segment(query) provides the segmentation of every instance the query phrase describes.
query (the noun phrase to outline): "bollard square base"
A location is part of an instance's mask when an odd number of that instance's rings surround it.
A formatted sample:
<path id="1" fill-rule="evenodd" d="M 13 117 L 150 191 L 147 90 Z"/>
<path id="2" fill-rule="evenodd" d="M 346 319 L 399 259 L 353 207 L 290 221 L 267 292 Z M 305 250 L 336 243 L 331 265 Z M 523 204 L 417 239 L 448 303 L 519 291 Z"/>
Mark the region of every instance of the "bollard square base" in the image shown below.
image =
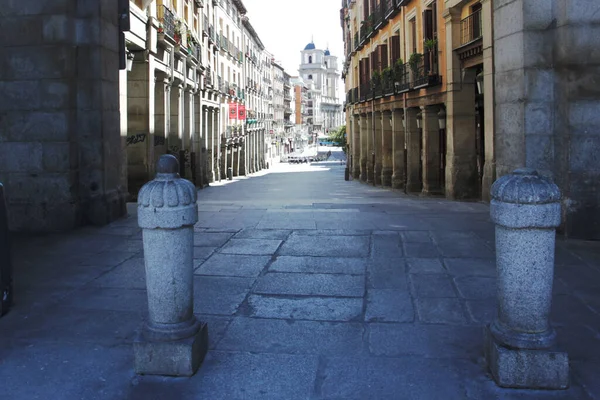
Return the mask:
<path id="1" fill-rule="evenodd" d="M 193 337 L 175 341 L 150 341 L 145 338 L 142 331 L 137 337 L 134 342 L 135 373 L 143 375 L 186 376 L 187 377 L 194 375 L 203 361 L 208 349 L 208 329 L 206 323 L 202 322 L 199 330 Z"/>
<path id="2" fill-rule="evenodd" d="M 569 385 L 569 361 L 567 353 L 556 351 L 551 349 L 541 350 L 518 349 L 506 347 L 496 341 L 488 327 L 485 327 L 485 357 L 489 368 L 497 384 L 501 387 L 531 389 L 552 389 L 556 390 L 567 389 Z"/>

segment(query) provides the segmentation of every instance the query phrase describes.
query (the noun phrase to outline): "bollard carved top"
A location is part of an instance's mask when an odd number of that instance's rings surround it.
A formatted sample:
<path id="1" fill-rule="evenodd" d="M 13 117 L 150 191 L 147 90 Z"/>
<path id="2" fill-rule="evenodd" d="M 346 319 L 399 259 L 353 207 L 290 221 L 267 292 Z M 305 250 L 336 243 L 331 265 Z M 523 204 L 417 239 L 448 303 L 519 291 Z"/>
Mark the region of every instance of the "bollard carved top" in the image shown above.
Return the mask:
<path id="1" fill-rule="evenodd" d="M 561 221 L 561 192 L 551 179 L 542 176 L 536 171 L 529 168 L 516 169 L 513 173 L 501 177 L 492 185 L 491 192 L 492 200 L 490 204 L 490 214 L 493 221 L 498 225 L 513 229 L 532 228 L 548 229 L 559 226 Z"/>
<path id="2" fill-rule="evenodd" d="M 167 229 L 173 229 L 195 224 L 198 220 L 197 207 L 196 208 L 197 194 L 196 189 L 193 183 L 178 176 L 179 164 L 177 158 L 172 155 L 162 155 L 157 164 L 157 174 L 155 179 L 145 184 L 141 189 L 138 195 L 138 224 L 141 228 L 152 229 L 162 228 Z"/>
<path id="3" fill-rule="evenodd" d="M 506 203 L 525 204 L 545 204 L 559 202 L 561 199 L 561 194 L 557 185 L 550 179 L 542 176 L 535 170 L 531 168 L 520 168 L 515 170 L 510 174 L 500 177 L 492 186 L 491 191 L 491 195 L 494 200 Z"/>

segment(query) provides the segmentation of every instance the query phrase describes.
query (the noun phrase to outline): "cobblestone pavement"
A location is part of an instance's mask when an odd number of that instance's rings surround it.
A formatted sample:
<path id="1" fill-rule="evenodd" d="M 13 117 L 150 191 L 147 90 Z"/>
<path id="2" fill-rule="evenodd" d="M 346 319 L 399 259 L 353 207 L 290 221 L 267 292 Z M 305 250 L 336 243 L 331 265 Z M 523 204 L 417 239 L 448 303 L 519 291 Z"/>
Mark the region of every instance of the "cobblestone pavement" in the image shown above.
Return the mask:
<path id="1" fill-rule="evenodd" d="M 18 238 L 15 243 L 16 307 L 0 321 L 0 386 L 3 399 L 497 399 L 600 399 L 600 247 L 598 243 L 558 240 L 553 318 L 561 345 L 571 355 L 571 388 L 565 391 L 529 391 L 498 389 L 488 375 L 482 360 L 483 325 L 493 317 L 495 292 L 494 235 L 487 205 L 417 197 L 343 180 L 343 167 L 333 163 L 321 165 L 281 165 L 253 177 L 219 184 L 199 192 L 199 218 L 195 238 L 195 312 L 209 324 L 210 350 L 199 372 L 192 378 L 140 377 L 133 373 L 132 340 L 146 313 L 146 304 L 142 244 L 133 203 L 130 217 L 101 228 L 86 228 L 67 234 Z"/>

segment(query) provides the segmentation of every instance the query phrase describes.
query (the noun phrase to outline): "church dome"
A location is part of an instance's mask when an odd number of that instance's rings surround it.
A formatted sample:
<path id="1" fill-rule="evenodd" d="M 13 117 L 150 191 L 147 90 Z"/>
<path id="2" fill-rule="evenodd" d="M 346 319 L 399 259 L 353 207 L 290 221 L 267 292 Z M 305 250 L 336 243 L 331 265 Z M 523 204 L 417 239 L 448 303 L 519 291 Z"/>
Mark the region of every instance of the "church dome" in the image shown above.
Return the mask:
<path id="1" fill-rule="evenodd" d="M 329 50 L 328 49 L 326 50 L 325 51 L 324 55 L 326 56 L 330 56 L 331 55 Z"/>
<path id="2" fill-rule="evenodd" d="M 308 44 L 307 44 L 304 49 L 305 50 L 314 50 L 315 48 L 315 46 L 313 42 L 312 42 Z"/>

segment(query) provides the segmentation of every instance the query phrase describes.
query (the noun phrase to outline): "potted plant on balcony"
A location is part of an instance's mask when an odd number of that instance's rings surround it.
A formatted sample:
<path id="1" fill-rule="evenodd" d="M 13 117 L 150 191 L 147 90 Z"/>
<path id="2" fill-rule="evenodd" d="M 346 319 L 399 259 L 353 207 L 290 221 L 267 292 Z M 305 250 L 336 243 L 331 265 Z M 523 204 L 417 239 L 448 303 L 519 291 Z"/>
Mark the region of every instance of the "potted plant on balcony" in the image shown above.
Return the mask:
<path id="1" fill-rule="evenodd" d="M 183 23 L 181 20 L 177 20 L 174 30 L 174 39 L 177 45 L 180 45 L 182 40 L 183 28 Z"/>
<path id="2" fill-rule="evenodd" d="M 387 67 L 383 69 L 382 74 L 382 78 L 385 92 L 390 92 L 390 88 L 393 92 L 394 85 L 393 87 L 394 77 L 394 73 L 391 67 Z"/>
<path id="3" fill-rule="evenodd" d="M 433 71 L 435 50 L 437 45 L 437 39 L 429 39 L 425 41 L 424 45 L 428 53 L 429 59 L 429 72 L 428 70 L 429 75 L 434 75 Z"/>
<path id="4" fill-rule="evenodd" d="M 416 53 L 415 51 L 410 57 L 408 62 L 414 75 L 416 75 L 418 71 L 419 65 L 422 60 L 423 56 L 421 53 Z"/>
<path id="5" fill-rule="evenodd" d="M 396 81 L 403 81 L 404 77 L 405 69 L 404 61 L 400 58 L 398 58 L 394 64 L 394 76 Z"/>
<path id="6" fill-rule="evenodd" d="M 375 70 L 372 74 L 371 79 L 371 90 L 374 97 L 379 90 L 381 86 L 381 74 L 380 72 Z"/>

